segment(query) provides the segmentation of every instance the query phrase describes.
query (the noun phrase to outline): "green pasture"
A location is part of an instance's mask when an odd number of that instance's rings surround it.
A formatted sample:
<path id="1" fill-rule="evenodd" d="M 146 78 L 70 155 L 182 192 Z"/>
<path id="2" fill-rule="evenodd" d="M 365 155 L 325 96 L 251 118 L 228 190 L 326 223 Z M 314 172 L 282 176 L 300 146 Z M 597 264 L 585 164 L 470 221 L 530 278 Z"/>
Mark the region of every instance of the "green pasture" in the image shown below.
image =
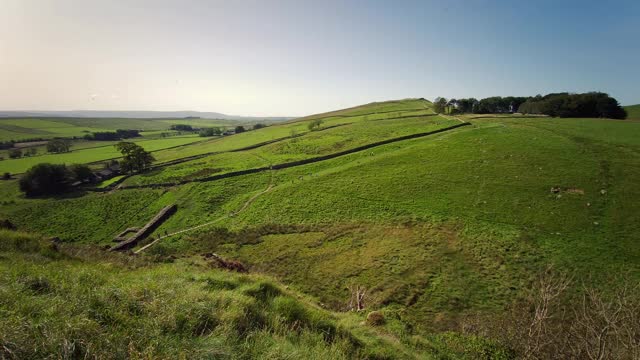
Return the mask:
<path id="1" fill-rule="evenodd" d="M 624 107 L 628 114 L 628 119 L 634 119 L 639 120 L 640 118 L 640 104 L 638 104 L 636 105 L 626 106 Z"/>
<path id="2" fill-rule="evenodd" d="M 271 165 L 336 153 L 371 143 L 412 134 L 426 132 L 457 124 L 456 120 L 450 120 L 435 116 L 426 116 L 396 120 L 362 121 L 320 131 L 307 131 L 299 136 L 254 149 L 240 152 L 224 152 L 217 154 L 152 171 L 140 177 L 134 177 L 126 181 L 126 185 L 134 185 L 173 182 L 194 179 L 227 172 Z M 158 152 L 159 155 L 171 152 L 178 153 L 198 146 L 215 143 L 220 144 L 219 149 L 224 148 L 225 144 L 234 144 L 233 138 L 239 134 L 217 140 L 183 148 L 174 149 Z M 250 139 L 255 143 L 259 129 Z"/>
<path id="3" fill-rule="evenodd" d="M 104 193 L 78 193 L 56 198 L 26 199 L 17 193 L 16 180 L 0 182 L 0 193 L 5 199 L 0 214 L 22 228 L 73 243 L 109 245 L 113 236 L 127 227 L 142 225 L 166 204 L 176 203 L 179 211 L 155 231 L 155 235 L 174 232 L 218 219 L 215 224 L 163 240 L 149 250 L 186 259 L 206 251 L 243 261 L 252 271 L 268 273 L 284 283 L 311 296 L 335 311 L 344 308 L 349 285 L 358 284 L 370 289 L 374 308 L 399 312 L 402 323 L 410 325 L 415 333 L 457 329 L 466 314 L 496 314 L 525 294 L 537 274 L 549 266 L 604 289 L 614 285 L 607 275 L 627 273 L 635 279 L 640 278 L 640 224 L 635 220 L 640 210 L 640 191 L 635 183 L 640 176 L 640 122 L 599 119 L 520 118 L 473 118 L 472 125 L 417 139 L 402 141 L 308 165 L 207 182 L 153 189 L 127 189 Z M 153 153 L 161 162 L 213 151 L 217 154 L 158 169 L 125 180 L 130 185 L 195 179 L 221 173 L 327 154 L 380 140 L 450 126 L 458 120 L 426 115 L 429 110 L 427 102 L 415 100 L 385 103 L 325 115 L 324 129 L 310 132 L 303 120 Z M 301 135 L 248 151 L 224 152 L 287 136 Z M 575 283 L 572 291 L 579 292 L 581 284 Z M 345 125 L 328 129 L 331 123 Z"/>
<path id="4" fill-rule="evenodd" d="M 94 247 L 52 246 L 33 234 L 0 230 L 0 323 L 3 354 L 18 358 L 42 358 L 57 357 L 62 354 L 77 358 L 187 358 L 191 359 L 226 358 L 297 358 L 330 359 L 374 358 L 397 359 L 456 357 L 490 354 L 493 358 L 505 358 L 506 351 L 486 340 L 457 334 L 437 335 L 423 338 L 411 337 L 393 312 L 382 314 L 387 320 L 378 325 L 365 324 L 366 313 L 335 313 L 322 308 L 311 298 L 280 284 L 269 277 L 252 274 L 238 274 L 212 268 L 202 257 L 190 262 L 180 261 L 162 264 L 169 259 L 159 251 L 145 258 L 134 258 L 117 254 L 107 254 Z"/>

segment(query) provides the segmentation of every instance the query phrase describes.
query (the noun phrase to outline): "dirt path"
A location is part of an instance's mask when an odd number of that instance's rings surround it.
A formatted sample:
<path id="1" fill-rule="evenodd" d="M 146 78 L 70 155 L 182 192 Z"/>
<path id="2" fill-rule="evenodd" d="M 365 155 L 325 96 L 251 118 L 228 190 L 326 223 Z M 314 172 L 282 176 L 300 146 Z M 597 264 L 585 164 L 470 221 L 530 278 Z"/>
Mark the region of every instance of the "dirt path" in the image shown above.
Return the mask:
<path id="1" fill-rule="evenodd" d="M 205 227 L 211 225 L 228 218 L 234 217 L 244 210 L 256 199 L 260 196 L 272 190 L 274 186 L 271 182 L 268 187 L 260 193 L 256 194 L 249 199 L 243 204 L 241 208 L 235 211 L 230 213 L 229 215 L 225 215 L 211 221 L 198 225 L 181 230 L 159 237 L 150 243 L 133 252 L 138 254 L 162 240 L 166 238 Z"/>

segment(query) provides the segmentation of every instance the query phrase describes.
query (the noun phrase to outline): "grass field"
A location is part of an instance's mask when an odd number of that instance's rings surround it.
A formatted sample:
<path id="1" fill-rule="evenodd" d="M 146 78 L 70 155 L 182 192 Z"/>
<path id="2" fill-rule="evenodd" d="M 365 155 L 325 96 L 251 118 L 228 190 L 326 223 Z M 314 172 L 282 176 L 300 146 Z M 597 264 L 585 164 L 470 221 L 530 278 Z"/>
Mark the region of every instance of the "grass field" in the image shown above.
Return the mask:
<path id="1" fill-rule="evenodd" d="M 467 315 L 498 314 L 515 301 L 525 297 L 538 273 L 551 266 L 605 291 L 616 284 L 608 275 L 625 273 L 637 281 L 640 277 L 640 224 L 635 220 L 640 210 L 640 191 L 635 183 L 640 176 L 640 123 L 632 121 L 511 117 L 470 118 L 471 125 L 415 139 L 400 141 L 310 164 L 211 181 L 146 189 L 124 189 L 101 193 L 79 193 L 57 198 L 26 199 L 17 193 L 16 181 L 0 181 L 0 217 L 8 218 L 22 229 L 60 238 L 66 243 L 109 245 L 113 236 L 127 227 L 140 226 L 167 204 L 177 204 L 179 211 L 155 231 L 155 236 L 218 220 L 210 226 L 164 239 L 148 249 L 148 256 L 175 256 L 181 264 L 192 261 L 205 251 L 242 261 L 253 272 L 266 273 L 333 311 L 344 312 L 349 296 L 348 286 L 356 284 L 369 288 L 370 308 L 393 314 L 398 322 L 386 330 L 404 345 L 398 353 L 415 351 L 402 336 L 417 337 L 430 344 L 419 351 L 426 355 L 441 345 L 432 336 L 439 330 L 458 331 Z M 433 115 L 429 103 L 418 99 L 368 105 L 296 120 L 259 130 L 155 152 L 160 162 L 198 155 L 202 157 L 127 178 L 124 186 L 194 180 L 229 171 L 248 169 L 333 153 L 382 140 L 443 128 L 460 122 L 454 118 Z M 309 120 L 324 118 L 320 131 L 307 130 Z M 276 139 L 282 140 L 249 150 L 229 152 Z M 582 285 L 576 281 L 571 293 L 579 294 Z M 159 271 L 174 271 L 174 265 L 163 265 Z M 435 358 L 466 356 L 436 354 Z"/>
<path id="2" fill-rule="evenodd" d="M 628 114 L 628 119 L 636 119 L 640 120 L 640 104 L 635 105 L 627 106 L 624 107 Z"/>
<path id="3" fill-rule="evenodd" d="M 268 277 L 256 275 L 240 275 L 212 269 L 202 259 L 196 263 L 177 262 L 164 264 L 114 255 L 109 256 L 93 249 L 82 249 L 71 247 L 53 248 L 32 235 L 0 230 L 0 298 L 2 355 L 17 358 L 43 358 L 60 355 L 81 358 L 298 358 L 331 359 L 366 358 L 410 359 L 421 353 L 428 358 L 469 355 L 484 352 L 499 357 L 505 353 L 491 343 L 479 339 L 454 336 L 436 336 L 418 341 L 407 336 L 398 321 L 391 316 L 384 325 L 364 325 L 364 314 L 348 313 L 338 314 L 322 309 L 307 297 L 279 285 Z M 476 346 L 472 349 L 451 350 L 451 344 L 469 343 Z"/>
<path id="4" fill-rule="evenodd" d="M 185 119 L 157 119 L 83 118 L 23 118 L 19 119 L 9 118 L 0 118 L 0 141 L 7 141 L 11 140 L 18 141 L 26 139 L 42 138 L 46 139 L 56 137 L 81 137 L 90 132 L 109 131 L 120 129 L 132 129 L 150 131 L 168 130 L 171 125 L 176 124 L 192 125 L 193 127 L 236 126 L 238 122 L 227 120 Z"/>
<path id="5" fill-rule="evenodd" d="M 52 154 L 41 152 L 40 155 L 29 157 L 24 157 L 17 159 L 6 159 L 0 162 L 0 172 L 9 172 L 13 174 L 23 173 L 31 167 L 37 164 L 46 162 L 51 163 L 69 164 L 80 163 L 87 163 L 106 160 L 120 157 L 122 155 L 114 148 L 115 142 L 105 141 L 107 142 L 88 142 L 92 145 L 85 147 L 81 145 L 76 149 L 73 145 L 70 153 Z M 185 135 L 163 138 L 148 139 L 142 138 L 129 140 L 142 146 L 145 150 L 154 152 L 164 149 L 188 144 L 201 141 L 204 139 L 196 135 Z"/>

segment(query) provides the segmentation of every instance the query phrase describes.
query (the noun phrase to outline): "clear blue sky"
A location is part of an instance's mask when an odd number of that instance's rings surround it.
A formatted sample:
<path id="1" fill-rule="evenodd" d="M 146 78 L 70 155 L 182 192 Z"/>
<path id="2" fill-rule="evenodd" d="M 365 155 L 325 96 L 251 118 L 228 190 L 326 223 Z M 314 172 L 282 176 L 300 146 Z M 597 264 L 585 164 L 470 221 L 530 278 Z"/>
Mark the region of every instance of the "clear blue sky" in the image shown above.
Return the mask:
<path id="1" fill-rule="evenodd" d="M 441 1 L 138 1 L 0 0 L 0 110 L 59 110 L 82 109 L 119 110 L 203 110 L 245 115 L 302 115 L 374 101 L 410 97 L 484 97 L 496 95 L 529 95 L 561 91 L 581 92 L 596 90 L 610 93 L 624 104 L 640 103 L 640 1 L 491 1 L 487 0 Z"/>

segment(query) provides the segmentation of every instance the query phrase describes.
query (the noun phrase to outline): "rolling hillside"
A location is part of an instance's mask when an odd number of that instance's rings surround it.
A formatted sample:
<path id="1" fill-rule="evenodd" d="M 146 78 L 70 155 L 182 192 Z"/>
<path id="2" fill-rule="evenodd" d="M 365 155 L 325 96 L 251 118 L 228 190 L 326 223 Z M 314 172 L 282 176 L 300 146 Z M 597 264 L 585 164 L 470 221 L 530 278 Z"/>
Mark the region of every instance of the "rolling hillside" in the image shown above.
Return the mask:
<path id="1" fill-rule="evenodd" d="M 18 193 L 16 180 L 0 182 L 3 204 L 0 215 L 25 230 L 59 238 L 71 244 L 111 245 L 113 236 L 128 227 L 140 226 L 167 204 L 177 204 L 178 212 L 154 232 L 153 237 L 166 236 L 141 253 L 142 257 L 171 256 L 182 262 L 194 261 L 203 253 L 214 252 L 243 263 L 253 272 L 268 274 L 328 310 L 344 313 L 353 285 L 368 289 L 368 310 L 381 310 L 398 321 L 385 327 L 385 331 L 407 344 L 412 336 L 428 339 L 440 331 L 459 331 L 470 316 L 497 316 L 519 299 L 526 298 L 538 274 L 551 267 L 604 291 L 612 290 L 623 280 L 610 274 L 626 274 L 636 281 L 640 278 L 640 224 L 635 220 L 640 210 L 640 191 L 635 183 L 640 176 L 640 127 L 638 123 L 600 119 L 568 119 L 513 117 L 454 118 L 434 114 L 428 101 L 419 98 L 373 104 L 299 119 L 253 131 L 155 152 L 159 166 L 146 173 L 129 177 L 119 187 L 106 192 L 88 192 L 55 198 L 26 199 Z M 571 296 L 579 296 L 583 285 L 576 281 L 570 289 Z M 321 127 L 311 130 L 309 123 L 321 118 Z M 158 271 L 173 271 L 170 264 Z M 169 234 L 195 228 L 173 236 Z"/>
<path id="2" fill-rule="evenodd" d="M 628 119 L 640 119 L 640 104 L 635 105 L 626 106 L 623 108 L 627 111 L 628 117 Z"/>

